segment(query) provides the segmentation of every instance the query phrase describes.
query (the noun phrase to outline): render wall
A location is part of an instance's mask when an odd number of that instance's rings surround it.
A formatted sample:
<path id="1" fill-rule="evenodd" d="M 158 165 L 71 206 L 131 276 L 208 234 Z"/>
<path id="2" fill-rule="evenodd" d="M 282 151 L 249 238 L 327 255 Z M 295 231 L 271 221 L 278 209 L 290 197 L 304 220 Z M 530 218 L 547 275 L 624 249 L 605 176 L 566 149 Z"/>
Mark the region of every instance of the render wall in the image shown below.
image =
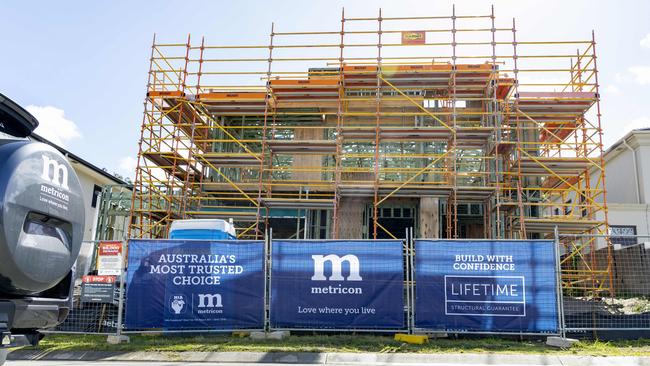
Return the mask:
<path id="1" fill-rule="evenodd" d="M 608 218 L 610 226 L 624 225 L 625 226 L 635 226 L 638 237 L 640 235 L 639 242 L 647 241 L 650 242 L 650 224 L 649 220 L 650 216 L 650 205 L 642 204 L 629 204 L 609 203 L 608 201 Z M 606 241 L 602 238 L 597 239 L 596 249 L 601 249 L 606 247 Z M 599 213 L 596 218 L 600 220 L 604 219 L 602 213 Z"/>
<path id="2" fill-rule="evenodd" d="M 98 212 L 100 204 L 98 196 L 96 207 L 92 207 L 93 190 L 95 185 L 102 186 L 103 182 L 98 182 L 94 177 L 83 170 L 77 168 L 74 164 L 75 168 L 75 172 L 79 179 L 83 193 L 84 206 L 85 210 L 85 222 L 83 238 L 84 241 L 89 240 L 93 240 L 96 228 L 98 217 Z"/>
<path id="3" fill-rule="evenodd" d="M 625 149 L 606 163 L 606 171 L 607 201 L 614 203 L 637 203 L 636 192 L 636 184 L 634 175 L 633 154 L 623 146 L 620 148 Z M 594 186 L 596 177 L 592 177 L 591 185 Z M 599 201 L 603 202 L 599 197 Z"/>
<path id="4" fill-rule="evenodd" d="M 638 147 L 638 151 L 636 155 L 639 175 L 640 199 L 640 203 L 648 203 L 648 200 L 650 200 L 650 145 L 644 143 Z"/>

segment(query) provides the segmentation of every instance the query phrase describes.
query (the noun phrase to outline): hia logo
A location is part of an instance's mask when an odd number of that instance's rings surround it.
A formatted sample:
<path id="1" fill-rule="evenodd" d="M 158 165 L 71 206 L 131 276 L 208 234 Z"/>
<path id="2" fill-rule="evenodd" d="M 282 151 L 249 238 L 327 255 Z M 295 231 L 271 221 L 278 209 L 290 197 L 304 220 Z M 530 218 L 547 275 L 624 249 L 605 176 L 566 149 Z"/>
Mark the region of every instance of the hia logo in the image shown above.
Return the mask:
<path id="1" fill-rule="evenodd" d="M 340 256 L 333 254 L 327 255 L 311 255 L 314 266 L 314 272 L 310 279 L 314 281 L 345 282 L 355 282 L 363 280 L 360 274 L 361 270 L 360 262 L 357 256 L 351 254 Z M 361 295 L 363 291 L 361 287 L 352 287 L 344 286 L 340 283 L 334 285 L 311 287 L 311 294 L 346 295 Z M 331 274 L 328 278 L 325 274 L 326 267 L 331 268 Z M 344 264 L 347 264 L 347 277 L 343 275 Z"/>
<path id="2" fill-rule="evenodd" d="M 174 315 L 179 315 L 185 312 L 186 306 L 186 300 L 184 295 L 173 295 L 169 300 L 169 306 L 172 311 Z"/>

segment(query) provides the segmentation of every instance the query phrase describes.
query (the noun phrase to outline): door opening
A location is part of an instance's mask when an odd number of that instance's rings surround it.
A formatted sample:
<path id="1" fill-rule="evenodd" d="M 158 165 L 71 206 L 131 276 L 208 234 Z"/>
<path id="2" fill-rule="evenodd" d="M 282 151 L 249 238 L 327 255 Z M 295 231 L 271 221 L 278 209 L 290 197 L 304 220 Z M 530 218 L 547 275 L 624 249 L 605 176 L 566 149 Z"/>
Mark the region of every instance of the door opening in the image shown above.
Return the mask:
<path id="1" fill-rule="evenodd" d="M 406 229 L 413 227 L 416 233 L 416 221 L 417 210 L 415 205 L 395 205 L 379 206 L 378 213 L 378 224 L 382 226 L 377 228 L 377 239 L 394 239 L 388 232 L 397 238 L 402 239 L 406 238 Z M 365 238 L 372 239 L 374 230 L 373 215 L 373 210 L 372 203 L 366 207 L 366 213 L 364 214 L 367 230 L 363 230 Z M 385 231 L 381 227 L 386 229 Z"/>

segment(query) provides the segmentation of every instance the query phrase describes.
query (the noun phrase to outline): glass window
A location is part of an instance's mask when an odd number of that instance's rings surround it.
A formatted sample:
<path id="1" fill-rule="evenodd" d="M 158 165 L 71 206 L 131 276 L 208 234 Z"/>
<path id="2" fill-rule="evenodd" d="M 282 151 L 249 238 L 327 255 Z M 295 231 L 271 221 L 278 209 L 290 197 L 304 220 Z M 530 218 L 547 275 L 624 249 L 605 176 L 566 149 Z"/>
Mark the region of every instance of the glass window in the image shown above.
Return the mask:
<path id="1" fill-rule="evenodd" d="M 636 231 L 636 226 L 632 225 L 610 225 L 610 239 L 612 244 L 631 245 L 637 244 Z"/>
<path id="2" fill-rule="evenodd" d="M 564 213 L 564 215 L 569 215 L 571 213 L 572 209 L 571 205 L 573 200 L 569 199 L 565 202 Z"/>
<path id="3" fill-rule="evenodd" d="M 102 191 L 102 189 L 100 186 L 96 185 L 94 185 L 91 203 L 91 207 L 96 208 L 98 199 Z"/>

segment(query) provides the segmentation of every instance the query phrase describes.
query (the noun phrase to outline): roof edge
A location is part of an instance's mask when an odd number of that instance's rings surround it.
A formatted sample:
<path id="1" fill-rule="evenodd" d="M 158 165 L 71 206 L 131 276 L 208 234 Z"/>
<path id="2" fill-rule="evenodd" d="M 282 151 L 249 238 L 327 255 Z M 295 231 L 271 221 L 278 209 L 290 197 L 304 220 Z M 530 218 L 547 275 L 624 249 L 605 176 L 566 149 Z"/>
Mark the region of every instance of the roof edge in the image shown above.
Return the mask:
<path id="1" fill-rule="evenodd" d="M 133 186 L 122 179 L 115 176 L 93 164 L 73 153 L 56 144 L 37 134 L 32 132 L 28 138 L 47 144 L 55 148 L 65 156 L 82 164 L 86 166 L 97 173 L 113 181 L 118 184 L 131 187 Z"/>

